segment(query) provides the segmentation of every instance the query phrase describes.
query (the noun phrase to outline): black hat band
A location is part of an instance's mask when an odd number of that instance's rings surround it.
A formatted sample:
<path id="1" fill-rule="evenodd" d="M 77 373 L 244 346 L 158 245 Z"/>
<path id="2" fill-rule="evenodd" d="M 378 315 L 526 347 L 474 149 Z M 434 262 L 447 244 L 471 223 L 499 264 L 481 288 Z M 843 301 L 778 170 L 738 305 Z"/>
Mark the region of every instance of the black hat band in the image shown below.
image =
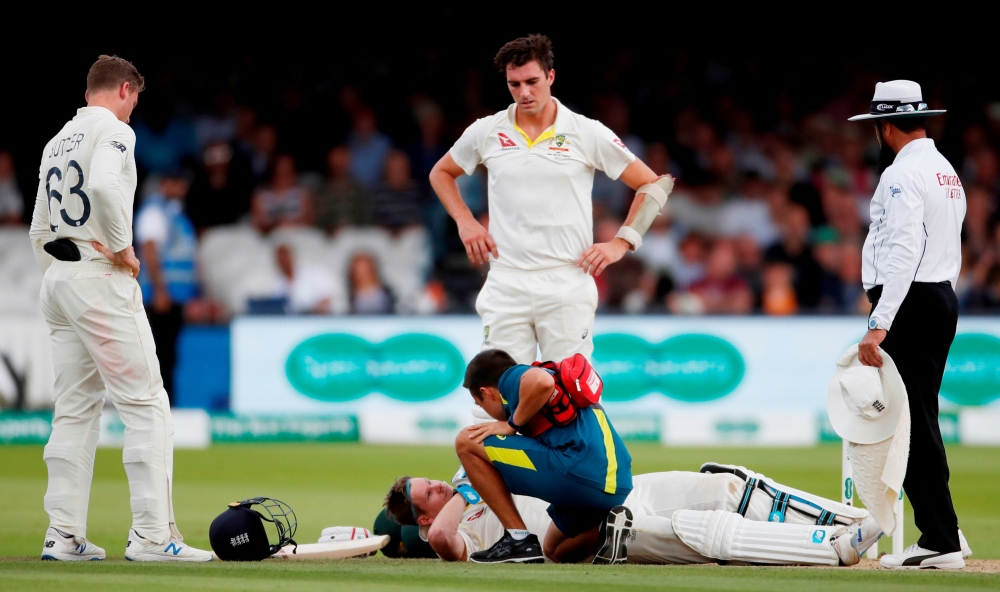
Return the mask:
<path id="1" fill-rule="evenodd" d="M 923 111 L 928 110 L 928 105 L 924 102 L 910 102 L 887 100 L 880 101 L 872 101 L 870 107 L 870 115 L 884 115 L 892 113 L 905 113 Z"/>

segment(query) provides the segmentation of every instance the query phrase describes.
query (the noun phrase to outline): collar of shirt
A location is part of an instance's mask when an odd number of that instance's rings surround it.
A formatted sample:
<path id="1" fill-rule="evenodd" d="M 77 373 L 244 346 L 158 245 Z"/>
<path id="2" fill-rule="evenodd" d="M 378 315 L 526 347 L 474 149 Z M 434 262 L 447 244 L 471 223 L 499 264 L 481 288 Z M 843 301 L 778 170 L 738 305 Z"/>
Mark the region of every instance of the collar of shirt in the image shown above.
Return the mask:
<path id="1" fill-rule="evenodd" d="M 910 142 L 903 147 L 897 155 L 897 159 L 903 157 L 915 151 L 926 148 L 934 148 L 935 146 L 934 140 L 929 138 L 920 138 L 922 139 L 917 139 Z"/>
<path id="2" fill-rule="evenodd" d="M 77 117 L 89 115 L 95 115 L 108 116 L 117 119 L 113 112 L 102 106 L 89 106 L 80 108 L 77 111 Z"/>
<path id="3" fill-rule="evenodd" d="M 533 142 L 529 137 L 517 124 L 516 115 L 517 104 L 515 103 L 510 105 L 507 112 L 508 118 L 514 130 L 520 134 L 525 140 L 529 148 L 543 141 L 554 137 L 560 132 L 564 132 L 569 125 L 568 121 L 569 115 L 569 111 L 554 97 L 550 98 L 558 108 L 554 124 L 544 131 Z"/>

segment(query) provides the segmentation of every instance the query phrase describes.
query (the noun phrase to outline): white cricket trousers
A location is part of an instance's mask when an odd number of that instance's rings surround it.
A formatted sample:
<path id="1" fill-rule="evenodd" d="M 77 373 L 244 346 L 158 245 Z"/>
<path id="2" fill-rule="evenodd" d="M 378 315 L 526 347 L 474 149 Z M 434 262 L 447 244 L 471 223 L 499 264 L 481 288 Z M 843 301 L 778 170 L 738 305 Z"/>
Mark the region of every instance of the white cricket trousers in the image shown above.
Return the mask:
<path id="1" fill-rule="evenodd" d="M 476 303 L 476 309 L 482 320 L 484 334 L 483 349 L 498 348 L 510 354 L 518 364 L 532 364 L 540 347 L 542 360 L 560 361 L 579 352 L 590 360 L 593 352 L 593 326 L 598 300 L 597 288 L 593 278 L 578 267 L 571 265 L 539 271 L 523 271 L 501 266 L 493 263 Z"/>
<path id="2" fill-rule="evenodd" d="M 704 556 L 687 546 L 673 531 L 671 519 L 675 511 L 684 509 L 705 511 L 718 510 L 737 512 L 747 483 L 737 476 L 726 473 L 711 474 L 674 471 L 633 476 L 633 490 L 623 504 L 633 512 L 633 532 L 627 544 L 629 563 L 666 564 L 716 563 L 715 559 Z M 773 500 L 759 491 L 751 499 L 744 517 L 750 520 L 767 522 L 772 509 Z M 794 512 L 788 512 L 785 517 L 788 524 L 815 524 L 815 521 Z"/>
<path id="3" fill-rule="evenodd" d="M 173 425 L 167 395 L 163 387 L 150 326 L 143 307 L 140 288 L 124 267 L 97 262 L 56 262 L 45 272 L 41 290 L 41 305 L 51 336 L 55 371 L 53 428 L 44 452 L 49 478 L 43 504 L 53 526 L 77 536 L 85 537 L 95 452 L 100 432 L 100 421 L 106 392 L 125 426 L 123 460 L 129 482 L 133 527 L 141 537 L 155 543 L 167 543 L 175 530 L 172 505 Z"/>

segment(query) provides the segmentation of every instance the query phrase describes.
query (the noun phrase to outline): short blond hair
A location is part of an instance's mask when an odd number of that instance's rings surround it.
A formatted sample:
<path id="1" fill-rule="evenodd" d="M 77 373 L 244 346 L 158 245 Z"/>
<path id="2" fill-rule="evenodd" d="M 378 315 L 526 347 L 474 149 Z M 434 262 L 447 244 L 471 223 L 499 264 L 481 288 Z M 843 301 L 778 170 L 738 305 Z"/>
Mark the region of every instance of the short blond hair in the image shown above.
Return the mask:
<path id="1" fill-rule="evenodd" d="M 105 90 L 116 90 L 124 83 L 128 82 L 134 91 L 141 92 L 145 87 L 144 78 L 131 62 L 117 56 L 101 55 L 89 70 L 87 78 L 87 92 L 93 92 Z"/>

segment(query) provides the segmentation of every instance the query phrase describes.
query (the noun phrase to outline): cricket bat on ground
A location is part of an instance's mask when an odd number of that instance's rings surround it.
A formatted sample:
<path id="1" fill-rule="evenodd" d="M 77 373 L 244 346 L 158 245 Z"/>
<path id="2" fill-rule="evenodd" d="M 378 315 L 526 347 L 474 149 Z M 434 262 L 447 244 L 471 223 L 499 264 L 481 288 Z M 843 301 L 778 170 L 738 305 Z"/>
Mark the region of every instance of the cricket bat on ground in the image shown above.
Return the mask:
<path id="1" fill-rule="evenodd" d="M 375 552 L 384 547 L 389 541 L 390 537 L 386 535 L 377 535 L 364 539 L 331 543 L 315 544 L 287 545 L 274 554 L 270 559 L 299 560 L 330 559 L 340 559 L 367 555 Z"/>

